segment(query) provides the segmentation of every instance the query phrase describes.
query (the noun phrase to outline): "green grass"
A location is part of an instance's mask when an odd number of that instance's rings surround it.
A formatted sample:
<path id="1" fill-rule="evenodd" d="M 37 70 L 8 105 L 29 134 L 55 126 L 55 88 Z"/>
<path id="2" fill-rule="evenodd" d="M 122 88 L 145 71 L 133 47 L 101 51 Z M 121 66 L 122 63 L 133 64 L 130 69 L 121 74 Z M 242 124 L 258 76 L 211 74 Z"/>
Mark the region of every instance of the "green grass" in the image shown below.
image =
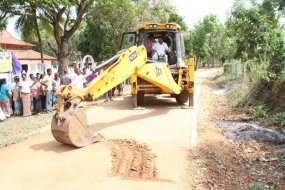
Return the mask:
<path id="1" fill-rule="evenodd" d="M 231 79 L 228 75 L 226 75 L 223 73 L 219 72 L 214 78 L 215 82 L 218 86 L 218 88 L 225 88 L 227 84 L 228 84 Z"/>
<path id="2" fill-rule="evenodd" d="M 39 130 L 44 128 L 50 125 L 52 118 L 55 112 L 52 114 L 42 114 L 38 116 L 20 117 L 11 117 L 7 119 L 0 123 L 0 147 L 4 147 L 11 144 L 14 144 L 24 139 L 28 138 L 28 136 L 32 135 L 38 132 Z"/>
<path id="3" fill-rule="evenodd" d="M 50 127 L 52 119 L 56 111 L 52 111 L 54 112 L 50 114 L 43 113 L 37 116 L 31 115 L 33 116 L 23 117 L 13 117 L 13 116 L 7 119 L 2 122 L 0 122 L 0 148 L 2 148 L 12 144 L 14 144 L 28 138 L 30 136 L 36 134 L 40 132 L 40 130 Z M 96 106 L 96 102 L 92 101 L 94 102 L 84 102 L 84 105 L 83 110 L 87 110 Z M 103 101 L 103 98 L 102 100 L 100 99 L 99 101 Z"/>
<path id="4" fill-rule="evenodd" d="M 249 186 L 251 190 L 264 190 L 265 188 L 262 183 L 258 182 L 254 182 L 256 183 L 249 183 Z"/>

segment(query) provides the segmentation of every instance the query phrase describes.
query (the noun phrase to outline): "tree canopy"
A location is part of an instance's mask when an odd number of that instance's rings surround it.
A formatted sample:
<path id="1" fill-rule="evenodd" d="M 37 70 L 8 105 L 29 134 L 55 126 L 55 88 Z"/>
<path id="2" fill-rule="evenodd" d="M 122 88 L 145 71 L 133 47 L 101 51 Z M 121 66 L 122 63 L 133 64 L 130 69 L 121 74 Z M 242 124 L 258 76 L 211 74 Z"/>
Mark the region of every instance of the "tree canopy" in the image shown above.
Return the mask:
<path id="1" fill-rule="evenodd" d="M 39 0 L 41 1 L 33 0 L 4 0 L 0 2 L 0 10 L 5 13 L 8 13 L 12 15 L 16 15 L 34 17 L 42 21 L 51 26 L 53 32 L 53 36 L 56 42 L 56 47 L 50 47 L 56 55 L 60 64 L 59 65 L 59 72 L 63 72 L 63 70 L 67 69 L 68 63 L 69 52 L 68 51 L 68 42 L 70 39 L 80 26 L 82 22 L 85 18 L 87 14 L 95 5 L 95 0 L 56 0 Z M 29 10 L 36 10 L 35 14 L 28 11 Z"/>
<path id="2" fill-rule="evenodd" d="M 260 66 L 266 71 L 267 80 L 272 79 L 283 79 L 284 55 L 284 34 L 282 26 L 279 21 L 284 15 L 284 8 L 285 4 L 283 0 L 236 0 L 228 15 L 228 20 L 223 24 L 216 15 L 210 14 L 206 16 L 195 24 L 193 29 L 189 29 L 183 18 L 173 6 L 170 0 L 159 0 L 155 1 L 141 0 L 54 0 L 2 0 L 0 3 L 0 30 L 6 27 L 6 19 L 10 16 L 19 15 L 16 25 L 23 39 L 32 43 L 39 44 L 39 50 L 57 57 L 59 62 L 59 73 L 67 68 L 70 58 L 73 61 L 81 55 L 90 54 L 98 61 L 108 58 L 118 51 L 121 40 L 122 32 L 133 31 L 140 25 L 150 22 L 164 23 L 169 22 L 175 22 L 180 24 L 185 33 L 185 41 L 186 55 L 196 57 L 196 63 L 204 62 L 214 65 L 226 60 L 239 59 L 243 61 L 251 61 L 250 67 L 254 68 Z"/>
<path id="3" fill-rule="evenodd" d="M 122 35 L 124 32 L 135 31 L 139 25 L 149 22 L 165 23 L 173 20 L 170 13 L 176 14 L 176 18 L 179 18 L 174 9 L 171 5 L 169 1 L 165 1 L 161 0 L 151 4 L 146 0 L 137 1 L 125 0 L 117 1 L 113 0 L 106 4 L 106 2 L 98 2 L 93 10 L 87 17 L 86 26 L 84 30 L 80 35 L 80 42 L 77 47 L 79 51 L 83 54 L 91 54 L 96 61 L 100 61 L 114 55 L 119 49 L 120 44 Z M 183 18 L 180 18 L 180 22 L 182 23 Z M 184 22 L 184 28 L 186 25 Z"/>
<path id="4" fill-rule="evenodd" d="M 232 37 L 235 41 L 236 47 L 235 58 L 240 59 L 243 61 L 248 61 L 247 68 L 260 68 L 259 71 L 261 77 L 267 80 L 275 80 L 284 78 L 283 71 L 285 58 L 284 53 L 284 32 L 280 24 L 280 19 L 284 14 L 283 10 L 284 6 L 281 1 L 271 0 L 258 1 L 252 0 L 240 0 L 236 1 L 230 12 L 230 15 L 226 23 L 228 35 Z"/>

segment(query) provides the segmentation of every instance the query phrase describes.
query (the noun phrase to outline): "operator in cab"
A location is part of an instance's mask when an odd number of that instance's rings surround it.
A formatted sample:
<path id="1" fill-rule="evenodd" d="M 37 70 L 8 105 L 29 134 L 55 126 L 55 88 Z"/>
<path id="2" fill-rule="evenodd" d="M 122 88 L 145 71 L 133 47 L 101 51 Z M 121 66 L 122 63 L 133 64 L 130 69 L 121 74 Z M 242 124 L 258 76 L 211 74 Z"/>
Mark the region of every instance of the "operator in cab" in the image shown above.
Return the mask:
<path id="1" fill-rule="evenodd" d="M 156 61 L 157 60 L 161 59 L 166 58 L 166 54 L 170 52 L 170 49 L 164 41 L 163 43 L 163 39 L 162 36 L 159 36 L 158 38 L 158 42 L 153 45 L 152 49 L 154 53 L 153 54 L 152 59 Z"/>

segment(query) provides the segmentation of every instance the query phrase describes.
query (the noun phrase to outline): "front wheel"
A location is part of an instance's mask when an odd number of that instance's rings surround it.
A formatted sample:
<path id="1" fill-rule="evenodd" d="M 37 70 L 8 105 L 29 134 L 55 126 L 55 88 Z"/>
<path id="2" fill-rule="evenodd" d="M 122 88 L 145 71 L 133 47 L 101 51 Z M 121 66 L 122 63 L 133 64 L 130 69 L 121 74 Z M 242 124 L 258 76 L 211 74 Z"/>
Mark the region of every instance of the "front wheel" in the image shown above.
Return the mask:
<path id="1" fill-rule="evenodd" d="M 184 91 L 186 90 L 182 91 L 181 92 L 180 94 L 176 94 L 176 97 L 175 98 L 177 103 L 179 104 L 183 104 L 187 102 L 189 97 L 189 95 L 188 91 Z"/>

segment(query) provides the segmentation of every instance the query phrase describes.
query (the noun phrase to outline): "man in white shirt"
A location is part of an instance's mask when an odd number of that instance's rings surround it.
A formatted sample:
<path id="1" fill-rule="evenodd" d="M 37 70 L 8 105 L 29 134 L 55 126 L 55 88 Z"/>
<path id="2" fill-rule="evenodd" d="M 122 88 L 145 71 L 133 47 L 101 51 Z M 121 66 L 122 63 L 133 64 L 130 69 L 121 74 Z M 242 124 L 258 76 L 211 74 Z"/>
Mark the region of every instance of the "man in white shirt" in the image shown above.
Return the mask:
<path id="1" fill-rule="evenodd" d="M 168 54 L 170 51 L 170 50 L 165 42 L 163 42 L 163 38 L 161 36 L 159 37 L 158 38 L 158 42 L 153 45 L 152 49 L 154 52 L 153 56 L 152 57 L 153 60 L 157 60 L 160 57 L 165 57 L 167 52 Z"/>
<path id="2" fill-rule="evenodd" d="M 83 77 L 83 76 L 78 68 L 75 68 L 74 71 L 75 74 L 72 79 L 72 82 L 74 82 L 78 80 Z M 84 83 L 86 83 L 86 79 L 82 79 L 81 81 L 76 83 L 75 86 L 81 89 L 85 88 L 84 87 Z M 83 107 L 83 102 L 82 102 L 77 106 L 79 107 Z"/>
<path id="3" fill-rule="evenodd" d="M 78 68 L 75 68 L 74 71 L 75 74 L 72 79 L 72 82 L 74 82 L 80 78 L 84 77 L 83 76 Z M 76 84 L 74 85 L 77 87 L 81 89 L 85 88 L 84 87 L 84 83 L 86 83 L 86 79 L 84 79 L 82 80 Z"/>

